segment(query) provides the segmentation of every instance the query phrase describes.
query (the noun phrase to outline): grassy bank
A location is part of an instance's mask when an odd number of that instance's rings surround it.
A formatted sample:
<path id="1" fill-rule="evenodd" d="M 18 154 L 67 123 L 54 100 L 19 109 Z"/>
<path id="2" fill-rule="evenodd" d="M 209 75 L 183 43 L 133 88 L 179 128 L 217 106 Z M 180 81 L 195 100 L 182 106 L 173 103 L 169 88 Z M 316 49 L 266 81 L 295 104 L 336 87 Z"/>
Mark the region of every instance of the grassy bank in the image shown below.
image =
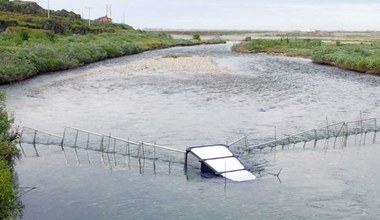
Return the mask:
<path id="1" fill-rule="evenodd" d="M 0 47 L 0 83 L 5 83 L 25 79 L 40 73 L 67 69 L 81 66 L 90 63 L 110 58 L 139 53 L 148 50 L 177 46 L 185 46 L 198 44 L 203 42 L 188 40 L 174 40 L 168 36 L 159 34 L 129 30 L 118 31 L 114 33 L 109 33 L 78 35 L 60 35 L 48 34 L 51 32 L 44 32 L 32 30 L 17 30 L 13 32 L 0 34 L 0 39 L 3 43 Z M 21 41 L 23 33 L 27 33 L 29 37 L 27 41 Z"/>
<path id="2" fill-rule="evenodd" d="M 16 135 L 11 133 L 10 130 L 13 121 L 11 117 L 10 118 L 5 110 L 4 101 L 4 97 L 2 93 L 0 96 L 0 219 L 12 219 L 19 214 L 20 207 L 17 201 L 17 194 L 14 187 L 13 180 L 13 168 L 15 160 L 19 157 L 19 152 L 15 145 L 15 141 Z"/>
<path id="3" fill-rule="evenodd" d="M 355 43 L 340 41 L 323 41 L 315 39 L 287 39 L 257 39 L 244 42 L 234 45 L 233 50 L 238 52 L 261 53 L 270 53 L 281 54 L 291 56 L 297 56 L 310 58 L 316 63 L 330 65 L 345 69 L 352 70 L 360 72 L 380 75 L 380 41 L 374 41 L 363 43 Z"/>
<path id="4" fill-rule="evenodd" d="M 78 67 L 86 64 L 110 58 L 139 53 L 148 50 L 178 46 L 187 46 L 200 44 L 217 43 L 221 43 L 224 41 L 218 40 L 207 41 L 193 40 L 177 40 L 165 34 L 135 30 L 128 25 L 104 23 L 92 21 L 90 26 L 87 20 L 82 20 L 79 15 L 64 10 L 52 12 L 50 20 L 45 17 L 46 11 L 34 3 L 22 2 L 11 2 L 4 0 L 0 0 L 0 84 L 12 82 L 25 79 L 41 73 L 61 70 Z"/>

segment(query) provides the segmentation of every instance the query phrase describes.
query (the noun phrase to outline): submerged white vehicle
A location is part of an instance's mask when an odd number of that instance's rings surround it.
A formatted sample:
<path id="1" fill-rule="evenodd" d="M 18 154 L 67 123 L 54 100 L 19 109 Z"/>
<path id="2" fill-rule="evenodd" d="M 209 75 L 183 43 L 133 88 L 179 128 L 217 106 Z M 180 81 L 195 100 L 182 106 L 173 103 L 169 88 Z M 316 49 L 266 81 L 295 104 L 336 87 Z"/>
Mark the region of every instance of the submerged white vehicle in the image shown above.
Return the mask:
<path id="1" fill-rule="evenodd" d="M 230 180 L 240 182 L 244 181 L 248 181 L 256 179 L 256 176 L 247 169 L 244 166 L 231 151 L 227 145 L 208 145 L 204 146 L 191 147 L 187 149 L 185 159 L 185 167 L 187 167 L 188 154 L 190 153 L 198 159 L 201 164 L 201 172 L 211 174 L 217 176 L 222 176 Z"/>

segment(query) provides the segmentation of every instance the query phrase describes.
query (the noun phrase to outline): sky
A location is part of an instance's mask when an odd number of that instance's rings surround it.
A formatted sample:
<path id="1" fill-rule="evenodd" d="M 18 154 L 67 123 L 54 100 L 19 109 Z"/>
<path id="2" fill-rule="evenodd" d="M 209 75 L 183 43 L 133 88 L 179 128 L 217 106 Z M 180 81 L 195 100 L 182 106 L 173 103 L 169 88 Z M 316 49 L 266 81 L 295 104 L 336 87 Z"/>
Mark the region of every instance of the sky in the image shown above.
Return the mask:
<path id="1" fill-rule="evenodd" d="M 86 7 L 92 7 L 91 14 L 91 19 L 106 15 L 106 5 L 112 5 L 112 17 L 115 22 L 122 22 L 125 13 L 125 23 L 139 29 L 150 28 L 177 29 L 215 29 L 248 30 L 279 30 L 283 31 L 294 30 L 340 30 L 353 31 L 380 30 L 380 0 L 265 0 L 74 0 L 35 0 L 38 4 L 45 8 L 50 2 L 50 8 L 54 10 L 63 9 L 81 14 L 85 19 L 90 17 Z"/>

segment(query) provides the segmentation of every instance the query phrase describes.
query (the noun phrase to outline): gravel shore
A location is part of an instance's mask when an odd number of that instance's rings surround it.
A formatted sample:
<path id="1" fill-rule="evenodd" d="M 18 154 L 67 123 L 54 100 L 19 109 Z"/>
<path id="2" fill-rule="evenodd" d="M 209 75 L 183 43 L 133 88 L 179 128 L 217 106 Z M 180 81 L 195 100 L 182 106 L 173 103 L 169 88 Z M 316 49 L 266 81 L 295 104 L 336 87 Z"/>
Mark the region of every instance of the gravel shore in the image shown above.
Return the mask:
<path id="1" fill-rule="evenodd" d="M 211 57 L 203 56 L 184 56 L 186 57 L 168 58 L 154 58 L 136 61 L 129 63 L 116 66 L 103 68 L 91 73 L 92 74 L 102 73 L 109 72 L 114 72 L 122 74 L 139 73 L 188 73 L 211 74 L 227 74 L 228 70 L 219 66 Z"/>

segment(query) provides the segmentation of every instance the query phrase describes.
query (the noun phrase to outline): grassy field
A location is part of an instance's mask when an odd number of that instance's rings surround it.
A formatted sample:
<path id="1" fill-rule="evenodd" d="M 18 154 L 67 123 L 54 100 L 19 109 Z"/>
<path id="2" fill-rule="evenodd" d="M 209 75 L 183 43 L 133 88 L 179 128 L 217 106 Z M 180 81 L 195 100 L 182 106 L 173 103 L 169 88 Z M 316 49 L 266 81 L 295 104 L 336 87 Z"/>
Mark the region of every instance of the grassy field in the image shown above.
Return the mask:
<path id="1" fill-rule="evenodd" d="M 219 39 L 215 39 L 206 41 L 198 40 L 188 40 L 174 39 L 169 35 L 162 33 L 148 32 L 134 29 L 128 25 L 93 22 L 89 25 L 88 21 L 81 19 L 79 15 L 64 10 L 58 11 L 52 11 L 50 20 L 46 18 L 46 11 L 34 3 L 28 2 L 12 2 L 5 0 L 0 0 L 0 84 L 22 80 L 33 76 L 42 73 L 61 70 L 78 67 L 93 62 L 115 57 L 139 53 L 148 50 L 164 48 L 176 46 L 187 46 L 200 44 L 219 43 L 225 42 Z"/>
<path id="2" fill-rule="evenodd" d="M 280 39 L 257 39 L 251 40 L 234 45 L 233 50 L 238 52 L 259 53 L 277 53 L 290 56 L 298 56 L 310 58 L 316 63 L 330 65 L 345 69 L 366 73 L 380 75 L 380 41 L 372 40 L 368 40 L 360 42 L 344 40 L 328 40 L 312 39 L 282 38 Z"/>

